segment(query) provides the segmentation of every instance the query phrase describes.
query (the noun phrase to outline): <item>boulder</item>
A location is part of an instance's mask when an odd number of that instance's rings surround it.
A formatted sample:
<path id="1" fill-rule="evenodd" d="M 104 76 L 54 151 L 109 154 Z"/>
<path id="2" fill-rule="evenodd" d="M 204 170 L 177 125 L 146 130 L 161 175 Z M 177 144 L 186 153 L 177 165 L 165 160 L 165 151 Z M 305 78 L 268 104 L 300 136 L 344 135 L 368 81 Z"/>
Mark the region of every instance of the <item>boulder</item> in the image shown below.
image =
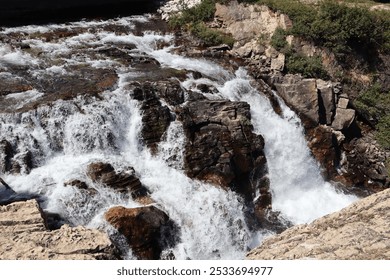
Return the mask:
<path id="1" fill-rule="evenodd" d="M 92 181 L 104 184 L 104 185 L 117 191 L 124 194 L 131 194 L 133 199 L 137 199 L 148 195 L 148 191 L 141 183 L 139 179 L 135 176 L 135 172 L 133 168 L 129 166 L 125 171 L 117 172 L 111 164 L 107 163 L 99 162 L 88 164 L 87 170 L 87 174 L 91 179 Z"/>
<path id="2" fill-rule="evenodd" d="M 0 229 L 1 233 L 0 240 L 0 259 L 5 260 L 47 260 L 51 259 L 62 260 L 85 260 L 108 259 L 117 259 L 117 251 L 106 234 L 94 229 L 88 229 L 80 226 L 76 227 L 70 227 L 64 224 L 59 230 L 49 231 L 46 229 L 45 222 L 40 208 L 36 200 L 29 200 L 22 202 L 15 202 L 4 206 L 0 206 Z"/>
<path id="3" fill-rule="evenodd" d="M 177 238 L 177 228 L 166 213 L 153 206 L 149 206 L 137 208 L 126 208 L 119 206 L 109 209 L 105 214 L 105 219 L 112 225 L 122 234 L 126 237 L 128 243 L 131 248 L 134 255 L 138 257 L 138 259 L 151 260 L 160 259 L 160 256 L 163 249 L 173 246 Z"/>
<path id="4" fill-rule="evenodd" d="M 334 112 L 335 114 L 335 95 L 333 91 L 333 86 L 331 82 L 326 82 L 320 79 L 316 79 L 316 84 L 319 96 L 319 104 L 320 122 L 321 124 L 325 124 L 329 125 L 332 123 Z"/>
<path id="5" fill-rule="evenodd" d="M 303 79 L 297 75 L 287 75 L 283 77 L 281 82 L 275 84 L 277 91 L 286 103 L 289 106 L 300 116 L 306 128 L 316 126 L 319 122 L 319 106 L 316 79 Z"/>
<path id="6" fill-rule="evenodd" d="M 281 53 L 275 58 L 272 58 L 271 61 L 271 68 L 272 70 L 283 71 L 285 64 L 285 55 Z"/>
<path id="7" fill-rule="evenodd" d="M 390 189 L 388 189 L 356 202 L 340 211 L 318 219 L 309 224 L 295 226 L 278 235 L 273 236 L 265 240 L 261 246 L 248 253 L 247 258 L 259 260 L 270 259 L 317 259 L 340 260 L 388 260 L 390 257 L 390 234 L 389 230 L 390 210 Z"/>
<path id="8" fill-rule="evenodd" d="M 263 150 L 264 146 L 264 141 L 262 137 L 253 133 L 252 129 L 249 103 L 242 102 L 198 100 L 186 103 L 180 115 L 187 138 L 185 149 L 185 170 L 189 177 L 199 179 L 227 189 L 235 191 L 247 199 L 253 201 L 255 194 L 260 188 L 265 186 L 268 191 L 267 165 Z"/>
<path id="9" fill-rule="evenodd" d="M 336 110 L 336 112 L 335 117 L 332 123 L 332 128 L 334 128 L 336 130 L 341 130 L 349 128 L 350 126 L 353 122 L 355 118 L 355 110 L 351 109 L 345 109 L 338 107 Z"/>

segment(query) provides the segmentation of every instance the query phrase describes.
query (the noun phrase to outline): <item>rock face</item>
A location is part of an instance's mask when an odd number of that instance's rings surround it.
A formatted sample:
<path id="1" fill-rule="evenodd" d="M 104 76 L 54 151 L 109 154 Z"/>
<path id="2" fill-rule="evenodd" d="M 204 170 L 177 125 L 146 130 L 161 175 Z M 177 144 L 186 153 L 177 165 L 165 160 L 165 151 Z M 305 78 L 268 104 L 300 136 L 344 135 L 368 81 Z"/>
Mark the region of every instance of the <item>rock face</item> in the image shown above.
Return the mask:
<path id="1" fill-rule="evenodd" d="M 268 183 L 266 161 L 263 151 L 264 146 L 264 142 L 263 138 L 252 133 L 251 117 L 248 104 L 244 102 L 198 100 L 185 105 L 182 112 L 183 124 L 188 141 L 187 142 L 185 152 L 185 165 L 187 174 L 191 177 L 203 180 L 226 188 L 230 188 L 248 199 L 253 200 L 255 191 L 263 187 L 268 188 Z M 254 186 L 250 181 L 257 182 Z"/>
<path id="2" fill-rule="evenodd" d="M 308 124 L 305 126 L 310 126 L 310 122 L 313 126 L 319 123 L 319 108 L 317 88 L 315 79 L 302 79 L 295 75 L 287 75 L 283 78 L 283 82 L 275 84 L 277 90 L 280 95 L 285 101 L 288 105 L 292 107 Z"/>
<path id="3" fill-rule="evenodd" d="M 377 193 L 359 201 L 340 211 L 318 219 L 312 223 L 307 225 L 301 225 L 291 228 L 280 234 L 267 239 L 260 247 L 250 252 L 247 256 L 248 259 L 348 259 L 378 259 L 388 260 L 390 257 L 390 232 L 389 228 L 390 218 L 390 189 Z"/>
<path id="4" fill-rule="evenodd" d="M 81 226 L 73 228 L 66 225 L 57 230 L 52 231 L 48 231 L 45 226 L 45 222 L 38 204 L 35 199 L 23 202 L 17 202 L 4 206 L 0 206 L 0 229 L 1 233 L 0 240 L 0 259 L 20 260 L 21 259 L 31 260 L 38 259 L 44 260 L 48 259 L 69 260 L 116 259 L 116 250 L 107 235 L 97 230 L 87 229 Z"/>
<path id="5" fill-rule="evenodd" d="M 141 101 L 142 119 L 143 124 L 142 129 L 142 137 L 145 144 L 152 149 L 152 151 L 156 149 L 158 142 L 160 142 L 162 136 L 168 128 L 170 123 L 172 119 L 169 108 L 167 106 L 163 106 L 160 101 L 156 94 L 156 89 L 151 83 L 145 82 L 147 83 L 136 85 L 133 91 L 133 97 L 137 100 Z"/>
<path id="6" fill-rule="evenodd" d="M 160 259 L 160 255 L 162 250 L 173 245 L 175 241 L 177 228 L 166 213 L 153 206 L 146 206 L 148 207 L 133 208 L 115 207 L 108 210 L 105 215 L 106 220 L 116 228 L 119 232 L 125 236 L 133 252 L 138 258 L 147 260 Z"/>
<path id="7" fill-rule="evenodd" d="M 286 15 L 275 13 L 265 6 L 255 5 L 249 5 L 239 4 L 235 1 L 231 1 L 228 5 L 216 4 L 215 20 L 217 24 L 224 32 L 232 34 L 233 38 L 236 40 L 232 52 L 238 54 L 244 54 L 244 56 L 249 57 L 259 55 L 264 52 L 264 48 L 258 48 L 259 44 L 258 39 L 260 36 L 269 40 L 277 27 L 285 28 L 291 25 L 291 21 Z"/>

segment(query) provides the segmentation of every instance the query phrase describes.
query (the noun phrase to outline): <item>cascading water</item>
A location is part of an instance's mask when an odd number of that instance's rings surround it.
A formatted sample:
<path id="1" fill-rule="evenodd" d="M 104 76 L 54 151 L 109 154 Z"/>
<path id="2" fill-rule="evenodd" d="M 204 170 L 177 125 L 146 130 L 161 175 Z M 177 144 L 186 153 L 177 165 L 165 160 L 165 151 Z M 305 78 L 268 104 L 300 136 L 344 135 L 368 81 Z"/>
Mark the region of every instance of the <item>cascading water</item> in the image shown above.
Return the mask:
<path id="1" fill-rule="evenodd" d="M 118 170 L 124 170 L 129 166 L 133 166 L 143 185 L 147 186 L 156 205 L 164 210 L 180 228 L 180 241 L 172 250 L 177 259 L 242 259 L 248 248 L 256 245 L 263 235 L 249 230 L 245 221 L 243 200 L 234 193 L 188 178 L 183 171 L 183 159 L 185 140 L 182 124 L 178 121 L 173 121 L 154 155 L 140 141 L 139 137 L 142 125 L 142 116 L 137 101 L 132 99 L 128 86 L 132 79 L 140 75 L 139 70 L 116 61 L 96 56 L 95 50 L 117 45 L 130 54 L 136 52 L 143 53 L 157 60 L 162 66 L 201 72 L 206 78 L 195 80 L 190 74 L 181 86 L 188 89 L 200 82 L 210 84 L 218 90 L 217 94 L 207 97 L 246 101 L 251 105 L 252 120 L 255 132 L 264 136 L 266 145 L 265 150 L 268 162 L 273 200 L 273 207 L 294 223 L 306 222 L 349 204 L 355 198 L 339 194 L 321 178 L 319 169 L 309 153 L 298 118 L 282 102 L 283 118 L 274 113 L 268 100 L 253 88 L 244 70 L 231 73 L 218 65 L 202 59 L 192 59 L 172 54 L 172 36 L 147 32 L 142 36 L 133 35 L 134 23 L 148 21 L 147 17 L 139 17 L 97 22 L 82 22 L 65 25 L 54 25 L 42 27 L 5 28 L 0 34 L 23 32 L 27 34 L 49 32 L 59 29 L 77 33 L 54 43 L 50 43 L 38 38 L 28 39 L 24 41 L 43 54 L 33 58 L 30 54 L 7 44 L 0 45 L 0 69 L 7 75 L 9 65 L 28 68 L 27 72 L 35 78 L 65 74 L 69 66 L 88 65 L 95 68 L 114 68 L 120 79 L 115 89 L 103 92 L 100 97 L 79 95 L 71 100 L 59 100 L 26 111 L 14 112 L 9 108 L 0 114 L 0 136 L 14 145 L 21 157 L 28 151 L 33 155 L 34 167 L 30 173 L 22 171 L 22 175 L 7 175 L 3 177 L 16 192 L 41 195 L 42 207 L 49 212 L 58 213 L 73 225 L 83 225 L 113 231 L 103 218 L 104 213 L 112 206 L 138 207 L 140 204 L 93 181 L 85 174 L 88 163 L 99 161 L 109 162 Z M 5 98 L 12 98 L 14 104 L 31 103 L 45 95 L 35 88 L 21 93 L 10 94 Z M 95 190 L 93 195 L 88 196 L 75 187 L 63 184 L 71 179 L 77 179 L 85 182 Z M 126 27 L 127 34 L 118 34 L 106 30 L 108 26 Z M 48 62 L 62 60 L 62 64 L 52 65 Z M 156 47 L 162 42 L 169 46 L 161 48 Z M 126 47 L 135 44 L 133 50 Z"/>

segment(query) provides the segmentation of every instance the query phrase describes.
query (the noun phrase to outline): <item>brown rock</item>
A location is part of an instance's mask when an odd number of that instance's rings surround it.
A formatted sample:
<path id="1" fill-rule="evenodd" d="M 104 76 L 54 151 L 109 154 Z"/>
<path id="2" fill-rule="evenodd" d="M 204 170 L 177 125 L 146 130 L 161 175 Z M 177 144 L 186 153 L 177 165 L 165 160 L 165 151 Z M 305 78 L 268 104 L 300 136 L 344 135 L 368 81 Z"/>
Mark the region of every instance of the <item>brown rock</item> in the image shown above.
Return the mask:
<path id="1" fill-rule="evenodd" d="M 148 194 L 148 190 L 143 186 L 138 178 L 133 174 L 135 173 L 134 169 L 130 167 L 126 170 L 121 172 L 116 172 L 112 165 L 108 163 L 98 162 L 89 164 L 87 168 L 87 174 L 92 180 L 92 181 L 101 183 L 115 190 L 124 194 L 131 194 L 132 198 L 137 198 L 145 196 Z"/>
<path id="2" fill-rule="evenodd" d="M 119 232 L 125 236 L 134 254 L 140 259 L 159 259 L 162 251 L 167 245 L 171 245 L 175 238 L 176 230 L 175 226 L 166 213 L 153 206 L 150 206 L 130 209 L 118 206 L 108 210 L 105 215 L 105 219 L 116 228 Z"/>
<path id="3" fill-rule="evenodd" d="M 390 213 L 390 188 L 382 192 L 377 193 L 359 201 L 342 210 L 318 219 L 311 223 L 306 225 L 299 225 L 291 228 L 278 235 L 266 239 L 261 246 L 251 251 L 247 256 L 248 259 L 301 259 L 360 260 L 388 260 L 390 257 L 390 233 L 389 229 Z"/>
<path id="4" fill-rule="evenodd" d="M 9 73 L 7 74 L 0 74 L 0 96 L 9 94 L 13 93 L 17 93 L 24 92 L 30 90 L 34 89 L 33 88 L 29 82 L 22 78 Z"/>
<path id="5" fill-rule="evenodd" d="M 36 200 L 30 200 L 23 202 L 17 202 L 4 206 L 0 206 L 0 229 L 1 233 L 0 240 L 0 259 L 17 260 L 46 260 L 51 259 L 66 260 L 117 259 L 117 251 L 106 234 L 97 230 L 89 229 L 80 226 L 72 228 L 67 225 L 62 226 L 59 230 L 48 231 L 45 226 L 45 222 L 42 216 L 42 212 Z"/>
<path id="6" fill-rule="evenodd" d="M 327 179 L 332 179 L 337 173 L 336 169 L 340 158 L 339 152 L 340 153 L 336 137 L 333 133 L 333 130 L 329 127 L 321 125 L 307 131 L 308 146 L 316 160 L 321 164 L 323 169 L 323 173 Z"/>

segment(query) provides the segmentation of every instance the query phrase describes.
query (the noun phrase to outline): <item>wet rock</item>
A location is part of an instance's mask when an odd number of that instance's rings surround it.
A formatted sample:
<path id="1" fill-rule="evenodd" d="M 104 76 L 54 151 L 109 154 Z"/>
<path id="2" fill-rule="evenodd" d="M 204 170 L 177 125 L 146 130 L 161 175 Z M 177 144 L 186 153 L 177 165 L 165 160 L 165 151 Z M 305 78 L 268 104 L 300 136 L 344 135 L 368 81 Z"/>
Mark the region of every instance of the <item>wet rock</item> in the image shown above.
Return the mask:
<path id="1" fill-rule="evenodd" d="M 33 154 L 29 151 L 25 151 L 19 153 L 14 156 L 12 160 L 12 164 L 10 172 L 16 174 L 29 174 L 31 170 L 34 166 L 33 165 Z"/>
<path id="2" fill-rule="evenodd" d="M 98 68 L 99 69 L 83 65 L 77 65 L 75 66 L 71 66 L 65 70 L 71 74 L 57 76 L 48 81 L 43 79 L 37 82 L 41 85 L 42 92 L 56 94 L 57 98 L 62 97 L 64 100 L 82 94 L 95 95 L 109 89 L 113 89 L 118 80 L 118 77 L 114 70 Z"/>
<path id="3" fill-rule="evenodd" d="M 334 178 L 337 174 L 337 170 L 340 159 L 340 151 L 336 136 L 331 128 L 323 125 L 321 125 L 307 131 L 308 146 L 316 160 L 321 164 L 323 176 L 327 179 Z"/>
<path id="4" fill-rule="evenodd" d="M 75 187 L 79 189 L 81 193 L 83 193 L 89 197 L 94 196 L 98 193 L 96 189 L 89 187 L 87 183 L 83 181 L 77 179 L 73 179 L 66 182 L 64 182 L 64 186 L 71 186 Z"/>
<path id="5" fill-rule="evenodd" d="M 133 252 L 139 259 L 152 260 L 160 259 L 160 255 L 163 250 L 168 247 L 172 247 L 175 243 L 177 239 L 177 228 L 166 213 L 153 206 L 142 207 L 138 208 L 125 208 L 120 206 L 109 209 L 105 214 L 105 219 L 112 225 L 122 234 L 125 236 Z"/>
<path id="6" fill-rule="evenodd" d="M 172 106 L 176 106 L 181 104 L 184 103 L 185 99 L 185 95 L 184 91 L 181 87 L 180 82 L 176 80 L 172 80 L 170 81 L 162 81 L 155 83 L 156 88 L 158 96 L 164 99 L 168 104 Z"/>
<path id="7" fill-rule="evenodd" d="M 11 143 L 4 139 L 0 141 L 0 172 L 3 173 L 9 172 L 11 168 L 11 159 L 13 156 L 14 155 L 13 150 Z"/>
<path id="8" fill-rule="evenodd" d="M 254 199 L 255 191 L 268 184 L 266 159 L 263 152 L 264 142 L 263 138 L 252 133 L 251 118 L 248 104 L 243 102 L 199 100 L 189 102 L 184 106 L 180 116 L 182 120 L 187 139 L 185 150 L 185 169 L 187 174 L 192 178 L 196 178 L 237 192 L 250 201 Z"/>
<path id="9" fill-rule="evenodd" d="M 135 173 L 134 169 L 130 167 L 123 171 L 117 172 L 111 164 L 107 163 L 99 162 L 88 164 L 87 170 L 87 174 L 91 179 L 92 181 L 104 184 L 104 185 L 117 191 L 124 194 L 131 194 L 133 199 L 137 199 L 141 197 L 147 196 L 148 190 L 143 186 L 138 178 L 133 174 Z"/>
<path id="10" fill-rule="evenodd" d="M 27 91 L 33 89 L 32 85 L 26 80 L 24 78 L 13 75 L 10 73 L 1 73 L 0 76 L 0 96 L 9 94 L 14 93 L 18 93 Z"/>
<path id="11" fill-rule="evenodd" d="M 85 190 L 89 188 L 87 184 L 85 182 L 75 179 L 76 180 L 71 180 L 64 183 L 65 186 L 73 186 L 78 188 L 79 189 Z"/>
<path id="12" fill-rule="evenodd" d="M 0 206 L 0 228 L 1 232 L 0 241 L 0 259 L 7 260 L 46 260 L 50 259 L 67 260 L 78 260 L 117 259 L 117 251 L 107 235 L 97 230 L 87 229 L 80 226 L 72 228 L 67 225 L 63 225 L 60 229 L 52 231 L 48 231 L 45 226 L 45 221 L 42 215 L 42 211 L 35 199 L 23 202 L 15 202 L 5 206 Z"/>
<path id="13" fill-rule="evenodd" d="M 382 192 L 372 195 L 353 204 L 347 207 L 342 210 L 318 219 L 307 225 L 299 225 L 291 228 L 278 235 L 269 238 L 264 241 L 261 246 L 251 251 L 247 256 L 248 259 L 301 259 L 360 260 L 377 260 L 381 259 L 385 260 L 390 258 L 390 237 L 388 229 L 388 222 L 390 219 L 390 189 Z"/>
<path id="14" fill-rule="evenodd" d="M 134 99 L 141 101 L 142 119 L 143 124 L 141 134 L 142 134 L 142 138 L 145 143 L 153 152 L 156 151 L 158 143 L 160 142 L 163 135 L 166 131 L 172 119 L 170 111 L 168 107 L 162 105 L 156 93 L 156 87 L 152 83 L 146 82 L 146 83 L 134 85 L 132 95 Z M 165 92 L 166 96 L 173 96 L 170 94 Z"/>

